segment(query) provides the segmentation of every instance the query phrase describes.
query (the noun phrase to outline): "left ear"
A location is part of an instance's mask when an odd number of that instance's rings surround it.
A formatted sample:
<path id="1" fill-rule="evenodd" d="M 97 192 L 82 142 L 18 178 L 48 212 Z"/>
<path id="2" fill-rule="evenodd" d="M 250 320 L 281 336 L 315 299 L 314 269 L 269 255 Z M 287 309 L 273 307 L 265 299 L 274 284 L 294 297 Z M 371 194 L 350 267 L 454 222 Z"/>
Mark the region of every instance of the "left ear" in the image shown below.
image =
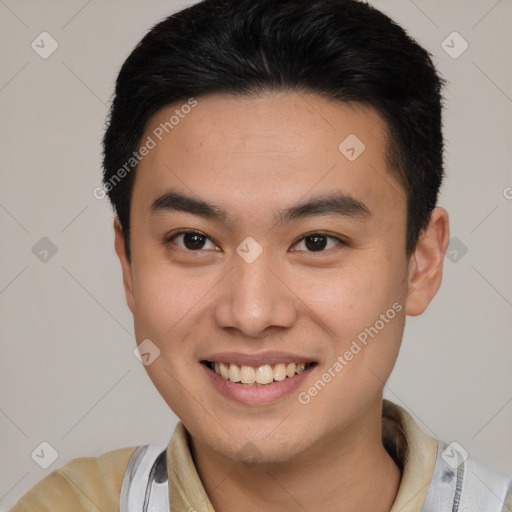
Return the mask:
<path id="1" fill-rule="evenodd" d="M 436 207 L 432 212 L 430 222 L 426 229 L 422 231 L 414 253 L 409 261 L 408 290 L 405 311 L 407 315 L 414 316 L 419 315 L 424 312 L 441 285 L 444 257 L 450 239 L 448 211 L 441 207 Z"/>

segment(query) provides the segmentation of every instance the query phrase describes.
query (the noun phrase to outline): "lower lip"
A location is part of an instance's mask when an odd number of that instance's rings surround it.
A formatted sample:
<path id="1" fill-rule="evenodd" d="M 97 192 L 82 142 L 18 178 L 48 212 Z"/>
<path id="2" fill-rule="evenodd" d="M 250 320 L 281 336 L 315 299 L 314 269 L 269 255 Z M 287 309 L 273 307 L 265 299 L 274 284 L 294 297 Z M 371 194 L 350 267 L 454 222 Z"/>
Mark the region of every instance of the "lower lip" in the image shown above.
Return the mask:
<path id="1" fill-rule="evenodd" d="M 291 393 L 301 385 L 315 367 L 310 367 L 300 374 L 296 374 L 292 377 L 288 377 L 280 381 L 275 381 L 269 384 L 263 385 L 250 385 L 238 383 L 234 383 L 229 380 L 224 378 L 203 364 L 201 364 L 208 376 L 219 391 L 226 396 L 236 401 L 249 405 L 270 404 Z"/>

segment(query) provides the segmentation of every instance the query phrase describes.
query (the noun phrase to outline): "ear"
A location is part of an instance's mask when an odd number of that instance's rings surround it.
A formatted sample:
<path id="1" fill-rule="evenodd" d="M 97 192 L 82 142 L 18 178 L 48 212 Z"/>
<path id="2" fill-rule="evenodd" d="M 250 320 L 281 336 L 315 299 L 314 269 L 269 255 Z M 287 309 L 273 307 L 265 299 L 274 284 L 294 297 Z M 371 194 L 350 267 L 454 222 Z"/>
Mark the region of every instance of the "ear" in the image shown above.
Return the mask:
<path id="1" fill-rule="evenodd" d="M 134 311 L 134 303 L 132 289 L 133 284 L 132 275 L 132 267 L 126 255 L 124 234 L 119 220 L 117 217 L 114 221 L 115 243 L 115 250 L 119 259 L 121 264 L 125 294 L 128 306 L 133 314 Z"/>
<path id="2" fill-rule="evenodd" d="M 447 212 L 444 208 L 438 207 L 433 210 L 428 227 L 421 234 L 414 253 L 409 262 L 408 285 L 408 293 L 405 310 L 407 315 L 415 316 L 423 313 L 441 286 L 444 257 L 449 241 L 449 217 Z"/>

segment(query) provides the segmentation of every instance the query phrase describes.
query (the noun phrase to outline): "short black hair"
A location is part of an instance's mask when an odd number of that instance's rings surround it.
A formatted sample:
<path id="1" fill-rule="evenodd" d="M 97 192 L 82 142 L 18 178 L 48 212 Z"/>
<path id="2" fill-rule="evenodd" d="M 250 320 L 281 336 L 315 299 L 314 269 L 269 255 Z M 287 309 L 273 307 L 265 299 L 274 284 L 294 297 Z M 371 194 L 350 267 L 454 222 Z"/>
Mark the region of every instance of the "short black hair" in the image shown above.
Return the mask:
<path id="1" fill-rule="evenodd" d="M 345 102 L 358 102 L 374 108 L 384 120 L 387 137 L 386 162 L 405 191 L 407 198 L 406 252 L 408 256 L 413 253 L 422 230 L 428 226 L 443 178 L 442 89 L 446 81 L 440 77 L 431 59 L 432 55 L 422 47 L 388 16 L 366 3 L 355 0 L 203 0 L 168 17 L 149 30 L 123 64 L 118 76 L 103 142 L 103 184 L 123 229 L 127 256 L 130 260 L 130 204 L 137 163 L 136 153 L 148 120 L 162 107 L 180 101 L 186 102 L 209 93 L 224 93 L 236 96 L 250 96 L 276 91 L 314 93 L 331 100 Z"/>

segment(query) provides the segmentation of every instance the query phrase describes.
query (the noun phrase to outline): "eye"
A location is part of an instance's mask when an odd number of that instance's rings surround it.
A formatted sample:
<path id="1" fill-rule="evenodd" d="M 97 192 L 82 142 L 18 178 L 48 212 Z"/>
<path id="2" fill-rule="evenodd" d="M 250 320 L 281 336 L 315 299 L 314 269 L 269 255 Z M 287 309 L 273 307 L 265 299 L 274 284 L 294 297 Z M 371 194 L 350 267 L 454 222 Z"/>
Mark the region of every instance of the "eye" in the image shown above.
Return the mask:
<path id="1" fill-rule="evenodd" d="M 295 245 L 305 247 L 305 250 L 309 252 L 325 252 L 330 249 L 338 245 L 347 245 L 344 241 L 336 237 L 332 236 L 322 233 L 312 233 L 302 237 Z M 332 241 L 337 242 L 332 245 Z M 331 242 L 329 245 L 329 239 Z M 303 248 L 298 250 L 304 250 Z"/>
<path id="2" fill-rule="evenodd" d="M 208 249 L 209 248 L 204 246 L 210 242 L 213 249 L 218 250 L 217 246 L 205 235 L 199 231 L 189 230 L 184 230 L 167 237 L 165 241 L 165 245 L 172 243 L 185 250 L 190 251 L 196 251 L 204 249 Z M 174 242 L 178 239 L 179 243 Z"/>
<path id="3" fill-rule="evenodd" d="M 209 249 L 220 250 L 218 246 L 208 237 L 204 234 L 198 231 L 192 230 L 182 230 L 167 237 L 164 241 L 164 245 L 172 244 L 186 251 L 197 251 Z M 339 245 L 344 246 L 348 244 L 341 239 L 321 232 L 316 232 L 305 235 L 292 246 L 300 248 L 296 249 L 292 251 L 303 250 L 307 252 L 326 252 L 330 249 Z M 210 242 L 210 247 L 207 246 Z"/>

